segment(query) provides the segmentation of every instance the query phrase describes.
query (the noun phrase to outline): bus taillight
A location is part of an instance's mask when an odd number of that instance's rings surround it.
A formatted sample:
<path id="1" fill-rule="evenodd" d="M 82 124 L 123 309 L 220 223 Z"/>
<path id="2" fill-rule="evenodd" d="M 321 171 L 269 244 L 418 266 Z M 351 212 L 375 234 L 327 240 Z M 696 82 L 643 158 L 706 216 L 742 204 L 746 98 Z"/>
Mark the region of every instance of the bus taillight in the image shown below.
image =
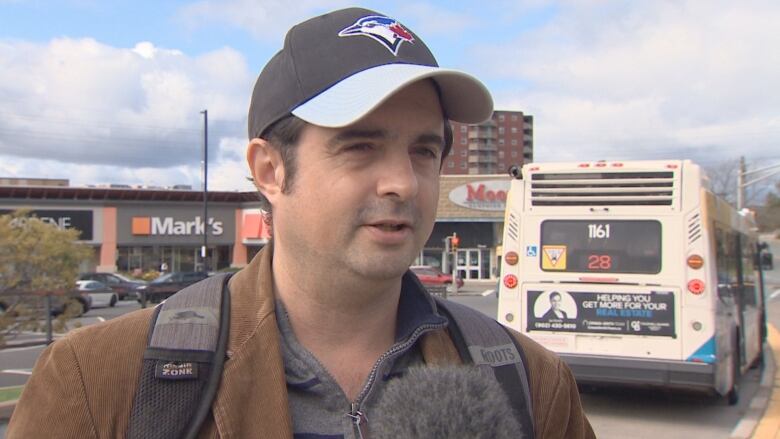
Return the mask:
<path id="1" fill-rule="evenodd" d="M 518 284 L 518 280 L 516 276 L 511 274 L 504 276 L 503 282 L 506 287 L 511 289 L 516 287 Z"/>
<path id="2" fill-rule="evenodd" d="M 705 289 L 705 285 L 703 281 L 698 279 L 694 279 L 690 281 L 689 281 L 687 285 L 688 291 L 696 295 L 699 295 L 703 293 Z"/>
<path id="3" fill-rule="evenodd" d="M 694 254 L 690 255 L 687 259 L 687 264 L 690 268 L 695 269 L 700 269 L 703 265 L 703 259 L 700 255 Z"/>

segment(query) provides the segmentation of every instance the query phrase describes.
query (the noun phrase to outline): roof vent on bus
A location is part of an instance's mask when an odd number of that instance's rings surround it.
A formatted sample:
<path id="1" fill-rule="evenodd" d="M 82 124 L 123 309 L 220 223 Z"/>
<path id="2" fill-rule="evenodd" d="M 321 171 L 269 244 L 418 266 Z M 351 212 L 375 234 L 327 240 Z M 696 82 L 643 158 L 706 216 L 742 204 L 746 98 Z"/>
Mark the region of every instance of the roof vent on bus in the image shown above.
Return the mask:
<path id="1" fill-rule="evenodd" d="M 675 171 L 649 171 L 645 172 L 631 171 L 623 172 L 611 171 L 593 172 L 554 173 L 536 173 L 531 175 L 531 205 L 536 206 L 626 206 L 639 205 L 672 206 L 675 187 Z"/>

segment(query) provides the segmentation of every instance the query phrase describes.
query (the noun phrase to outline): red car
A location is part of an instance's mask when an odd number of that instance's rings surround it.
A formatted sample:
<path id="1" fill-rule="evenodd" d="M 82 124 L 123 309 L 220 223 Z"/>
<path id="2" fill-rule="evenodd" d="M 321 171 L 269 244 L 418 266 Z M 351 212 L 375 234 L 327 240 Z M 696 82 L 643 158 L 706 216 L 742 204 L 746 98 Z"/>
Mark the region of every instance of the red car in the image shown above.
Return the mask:
<path id="1" fill-rule="evenodd" d="M 446 274 L 435 268 L 430 266 L 413 266 L 409 268 L 420 280 L 425 286 L 440 285 L 448 285 L 452 284 L 452 277 L 450 274 Z M 464 282 L 461 278 L 457 278 L 457 285 L 459 288 L 463 286 Z"/>

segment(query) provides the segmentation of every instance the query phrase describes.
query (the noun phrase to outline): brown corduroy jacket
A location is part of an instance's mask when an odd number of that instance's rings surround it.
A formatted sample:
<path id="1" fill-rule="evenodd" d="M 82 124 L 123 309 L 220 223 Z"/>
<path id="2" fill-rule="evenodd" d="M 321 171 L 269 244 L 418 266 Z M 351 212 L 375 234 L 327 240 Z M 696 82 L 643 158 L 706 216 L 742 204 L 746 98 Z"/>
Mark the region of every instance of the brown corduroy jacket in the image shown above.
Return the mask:
<path id="1" fill-rule="evenodd" d="M 40 356 L 8 425 L 7 438 L 120 438 L 125 437 L 140 373 L 152 309 L 144 309 L 119 318 L 75 331 L 51 345 Z M 292 438 L 292 425 L 288 408 L 285 377 L 275 313 L 271 276 L 271 251 L 264 251 L 230 280 L 231 316 L 227 359 L 219 389 L 210 413 L 199 436 L 203 438 Z M 555 355 L 528 338 L 517 334 L 527 357 L 537 438 L 596 438 L 583 412 L 574 379 L 568 367 Z M 432 365 L 457 364 L 461 361 L 446 329 L 426 334 L 421 343 L 425 362 Z"/>

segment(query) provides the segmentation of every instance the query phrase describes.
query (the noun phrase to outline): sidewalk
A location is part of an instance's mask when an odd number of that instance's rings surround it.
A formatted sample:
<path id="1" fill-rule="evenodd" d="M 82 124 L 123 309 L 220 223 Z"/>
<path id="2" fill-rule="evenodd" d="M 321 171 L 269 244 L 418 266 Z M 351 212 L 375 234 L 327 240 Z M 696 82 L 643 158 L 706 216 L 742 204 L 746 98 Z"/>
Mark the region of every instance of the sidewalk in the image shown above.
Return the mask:
<path id="1" fill-rule="evenodd" d="M 772 325 L 768 325 L 768 344 L 770 349 L 764 352 L 767 357 L 767 372 L 771 363 L 774 369 L 772 373 L 765 373 L 761 382 L 761 387 L 751 403 L 750 409 L 760 410 L 759 418 L 751 436 L 741 436 L 756 439 L 780 439 L 780 371 L 777 367 L 780 363 L 780 332 Z M 749 412 L 744 419 L 749 421 Z M 732 438 L 741 437 L 732 435 Z"/>

